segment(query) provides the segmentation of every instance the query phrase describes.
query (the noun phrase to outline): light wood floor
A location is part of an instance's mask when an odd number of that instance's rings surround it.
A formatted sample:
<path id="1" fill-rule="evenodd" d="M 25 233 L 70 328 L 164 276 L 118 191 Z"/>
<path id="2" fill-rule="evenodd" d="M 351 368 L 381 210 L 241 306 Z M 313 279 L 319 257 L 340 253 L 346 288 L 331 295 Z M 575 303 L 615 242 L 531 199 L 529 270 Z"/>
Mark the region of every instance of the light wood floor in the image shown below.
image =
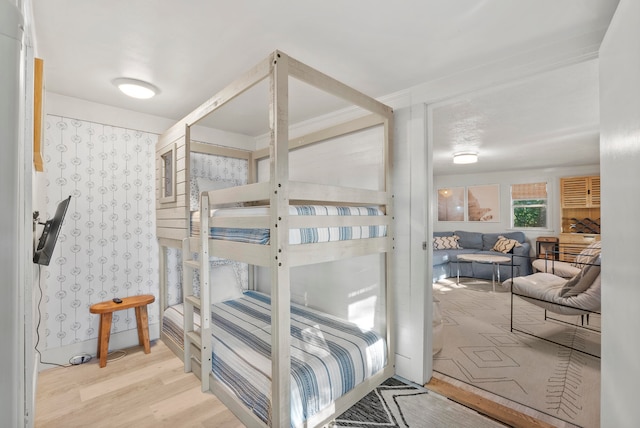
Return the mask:
<path id="1" fill-rule="evenodd" d="M 150 354 L 144 354 L 142 347 L 126 349 L 127 355 L 116 361 L 108 361 L 106 367 L 100 369 L 96 358 L 82 365 L 45 370 L 39 374 L 36 398 L 35 426 L 44 428 L 103 427 L 134 427 L 138 428 L 151 427 L 219 427 L 228 428 L 244 426 L 212 393 L 201 393 L 199 381 L 192 373 L 184 373 L 183 364 L 160 340 L 152 343 Z"/>
<path id="2" fill-rule="evenodd" d="M 202 393 L 198 379 L 191 373 L 184 373 L 183 364 L 160 340 L 151 344 L 151 354 L 144 354 L 142 347 L 127 348 L 124 358 L 108 361 L 106 367 L 100 369 L 97 358 L 83 365 L 45 370 L 39 374 L 36 398 L 35 428 L 126 427 L 169 427 L 173 428 L 194 427 L 215 427 L 228 428 L 243 427 L 239 420 L 210 392 Z M 434 377 L 426 387 L 463 405 L 513 427 L 549 427 L 554 426 L 513 410 Z"/>

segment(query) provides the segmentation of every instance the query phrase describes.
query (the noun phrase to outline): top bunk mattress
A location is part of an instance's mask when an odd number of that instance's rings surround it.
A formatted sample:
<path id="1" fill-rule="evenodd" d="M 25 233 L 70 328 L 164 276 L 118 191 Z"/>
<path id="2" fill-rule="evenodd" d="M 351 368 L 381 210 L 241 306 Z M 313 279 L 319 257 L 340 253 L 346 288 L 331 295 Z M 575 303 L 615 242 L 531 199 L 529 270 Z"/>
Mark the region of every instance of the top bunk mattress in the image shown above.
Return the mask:
<path id="1" fill-rule="evenodd" d="M 386 225 L 370 225 L 366 226 L 356 226 L 324 227 L 289 229 L 289 245 L 339 241 L 382 237 L 386 236 L 387 230 Z M 289 216 L 384 216 L 383 212 L 377 207 L 328 206 L 314 205 L 289 205 Z M 266 228 L 255 229 L 210 227 L 210 238 L 215 239 L 257 244 L 270 244 L 270 229 Z M 258 216 L 268 216 L 271 210 L 267 205 L 259 207 L 243 207 L 216 209 L 211 211 L 211 217 Z M 198 211 L 191 213 L 191 232 L 195 235 L 200 234 L 200 215 Z"/>

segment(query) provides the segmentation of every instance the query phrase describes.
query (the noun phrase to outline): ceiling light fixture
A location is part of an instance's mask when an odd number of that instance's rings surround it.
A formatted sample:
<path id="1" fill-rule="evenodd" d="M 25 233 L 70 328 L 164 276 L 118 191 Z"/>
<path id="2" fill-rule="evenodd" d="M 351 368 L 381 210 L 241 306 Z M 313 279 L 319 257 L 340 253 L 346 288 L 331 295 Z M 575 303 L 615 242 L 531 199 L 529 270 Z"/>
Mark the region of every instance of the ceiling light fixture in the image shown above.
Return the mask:
<path id="1" fill-rule="evenodd" d="M 463 152 L 458 152 L 453 154 L 453 163 L 456 164 L 465 164 L 476 163 L 478 160 L 478 153 L 476 152 L 467 151 Z"/>
<path id="2" fill-rule="evenodd" d="M 160 92 L 158 88 L 150 83 L 135 79 L 127 78 L 118 78 L 113 80 L 113 84 L 123 93 L 131 97 L 141 99 L 147 99 L 151 98 Z"/>

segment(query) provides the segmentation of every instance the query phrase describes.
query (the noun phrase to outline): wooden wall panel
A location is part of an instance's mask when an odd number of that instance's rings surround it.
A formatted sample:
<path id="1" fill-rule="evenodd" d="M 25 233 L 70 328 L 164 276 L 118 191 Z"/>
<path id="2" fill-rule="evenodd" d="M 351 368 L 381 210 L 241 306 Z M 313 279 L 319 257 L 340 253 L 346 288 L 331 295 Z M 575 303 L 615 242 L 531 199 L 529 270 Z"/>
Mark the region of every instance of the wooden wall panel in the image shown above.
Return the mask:
<path id="1" fill-rule="evenodd" d="M 156 146 L 156 198 L 157 235 L 159 240 L 178 245 L 182 239 L 188 236 L 189 230 L 188 212 L 189 196 L 188 182 L 186 179 L 189 175 L 188 167 L 189 155 L 189 149 L 188 145 L 189 137 L 188 128 L 184 133 L 176 138 L 167 138 L 165 134 L 160 137 Z M 170 200 L 163 200 L 161 193 L 162 167 L 161 156 L 173 147 L 175 145 L 173 172 L 172 179 L 175 184 L 175 196 Z"/>

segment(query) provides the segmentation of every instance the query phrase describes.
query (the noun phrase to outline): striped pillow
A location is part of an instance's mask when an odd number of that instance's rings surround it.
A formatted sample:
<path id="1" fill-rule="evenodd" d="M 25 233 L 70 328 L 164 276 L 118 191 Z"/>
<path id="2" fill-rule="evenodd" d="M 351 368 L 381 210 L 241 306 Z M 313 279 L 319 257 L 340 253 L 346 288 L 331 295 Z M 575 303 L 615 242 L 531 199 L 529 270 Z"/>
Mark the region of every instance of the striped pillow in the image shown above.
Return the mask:
<path id="1" fill-rule="evenodd" d="M 433 250 L 456 249 L 463 249 L 458 245 L 459 236 L 455 235 L 451 236 L 433 237 Z"/>
<path id="2" fill-rule="evenodd" d="M 502 252 L 503 253 L 507 253 L 511 251 L 514 247 L 518 247 L 522 246 L 517 240 L 505 238 L 504 236 L 499 236 L 497 240 L 492 249 L 494 251 Z"/>

